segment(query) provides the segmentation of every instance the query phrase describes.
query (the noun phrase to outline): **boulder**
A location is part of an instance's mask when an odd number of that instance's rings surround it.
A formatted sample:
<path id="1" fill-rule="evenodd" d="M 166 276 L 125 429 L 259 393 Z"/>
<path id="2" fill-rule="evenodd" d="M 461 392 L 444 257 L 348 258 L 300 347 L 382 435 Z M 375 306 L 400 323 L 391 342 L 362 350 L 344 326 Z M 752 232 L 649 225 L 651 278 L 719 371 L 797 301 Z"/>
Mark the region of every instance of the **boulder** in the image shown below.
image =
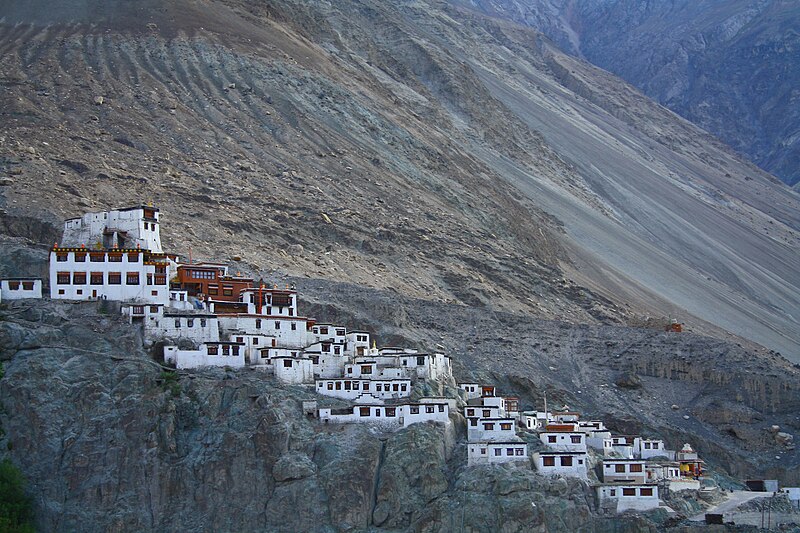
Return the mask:
<path id="1" fill-rule="evenodd" d="M 287 453 L 280 457 L 273 467 L 272 475 L 275 480 L 279 482 L 308 478 L 316 473 L 316 466 L 307 455 L 300 453 Z"/>
<path id="2" fill-rule="evenodd" d="M 634 372 L 626 372 L 619 375 L 614 383 L 620 388 L 633 390 L 634 389 L 638 389 L 642 387 L 642 383 L 640 377 Z"/>

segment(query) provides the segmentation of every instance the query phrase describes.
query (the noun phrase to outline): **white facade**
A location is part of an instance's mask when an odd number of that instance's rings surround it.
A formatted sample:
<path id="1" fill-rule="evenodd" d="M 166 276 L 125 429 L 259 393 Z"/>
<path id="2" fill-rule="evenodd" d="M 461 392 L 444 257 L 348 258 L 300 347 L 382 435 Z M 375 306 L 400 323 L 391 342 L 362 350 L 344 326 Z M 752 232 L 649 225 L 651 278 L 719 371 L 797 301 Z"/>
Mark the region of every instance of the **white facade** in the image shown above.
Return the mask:
<path id="1" fill-rule="evenodd" d="M 450 358 L 442 354 L 416 354 L 414 355 L 404 355 L 400 356 L 400 366 L 406 369 L 409 373 L 408 377 L 413 378 L 426 379 L 438 381 L 450 378 L 452 377 L 452 370 Z"/>
<path id="2" fill-rule="evenodd" d="M 255 365 L 262 364 L 260 357 L 260 353 L 262 348 L 273 346 L 276 342 L 276 338 L 263 335 L 240 334 L 232 331 L 230 335 L 231 340 L 243 344 L 245 351 L 245 360 L 248 365 Z"/>
<path id="3" fill-rule="evenodd" d="M 520 441 L 510 441 L 508 442 L 477 442 L 468 444 L 468 465 L 504 463 L 507 462 L 526 462 L 529 460 L 528 455 L 527 443 Z"/>
<path id="4" fill-rule="evenodd" d="M 189 297 L 188 291 L 180 290 L 170 289 L 169 294 L 169 307 L 176 310 L 188 311 L 189 310 L 201 310 L 205 309 L 204 303 L 197 299 Z"/>
<path id="5" fill-rule="evenodd" d="M 358 402 L 359 397 L 366 393 L 381 400 L 405 398 L 409 396 L 412 388 L 411 381 L 407 379 L 389 380 L 376 380 L 338 378 L 334 379 L 317 379 L 315 388 L 318 393 L 327 396 L 335 397 Z"/>
<path id="6" fill-rule="evenodd" d="M 577 432 L 565 432 L 545 431 L 540 434 L 540 440 L 550 448 L 555 451 L 562 451 L 581 452 L 585 453 L 587 449 L 586 440 L 586 434 Z"/>
<path id="7" fill-rule="evenodd" d="M 255 335 L 264 335 L 276 338 L 278 347 L 293 348 L 301 350 L 306 346 L 306 335 L 307 319 L 303 317 L 284 317 L 249 314 L 232 314 L 226 313 L 218 315 L 221 327 L 228 331 L 235 331 Z"/>
<path id="8" fill-rule="evenodd" d="M 490 405 L 482 406 L 477 406 L 467 405 L 464 410 L 465 416 L 467 418 L 489 419 L 490 418 L 506 418 L 504 408 Z"/>
<path id="9" fill-rule="evenodd" d="M 524 429 L 531 431 L 538 431 L 543 429 L 549 422 L 549 418 L 548 413 L 536 411 L 525 411 L 520 413 L 519 414 L 520 426 Z"/>
<path id="10" fill-rule="evenodd" d="M 145 336 L 150 341 L 158 339 L 187 339 L 196 344 L 207 342 L 220 342 L 220 336 L 218 320 L 215 315 L 207 314 L 176 313 L 150 314 L 151 307 L 143 304 L 147 318 L 145 322 Z"/>
<path id="11" fill-rule="evenodd" d="M 597 496 L 601 506 L 610 504 L 615 506 L 616 512 L 635 511 L 645 511 L 658 508 L 660 504 L 658 494 L 658 487 L 654 485 L 619 484 L 617 485 L 600 485 L 596 486 Z"/>
<path id="12" fill-rule="evenodd" d="M 370 347 L 370 333 L 363 331 L 351 331 L 347 333 L 346 338 L 347 354 L 352 357 L 358 357 L 367 355 Z"/>
<path id="13" fill-rule="evenodd" d="M 179 369 L 188 369 L 215 366 L 220 367 L 243 368 L 245 364 L 243 345 L 237 343 L 223 342 L 210 342 L 201 344 L 197 350 L 181 350 L 176 346 L 164 346 L 164 358 L 166 362 L 174 364 Z"/>
<path id="14" fill-rule="evenodd" d="M 84 300 L 103 299 L 125 302 L 129 301 L 168 304 L 170 299 L 169 282 L 172 265 L 167 257 L 162 254 L 155 255 L 143 250 L 133 249 L 92 250 L 81 248 L 54 248 L 50 254 L 50 295 L 52 299 Z"/>
<path id="15" fill-rule="evenodd" d="M 313 365 L 311 359 L 305 358 L 281 357 L 275 357 L 272 361 L 275 376 L 282 381 L 288 383 L 293 384 L 312 383 L 314 378 L 313 375 Z"/>
<path id="16" fill-rule="evenodd" d="M 139 248 L 158 253 L 162 252 L 160 237 L 159 210 L 153 207 L 143 206 L 113 210 L 105 212 L 88 213 L 79 218 L 67 219 L 64 224 L 64 229 L 61 245 L 68 247 L 78 247 L 83 245 L 89 248 Z"/>
<path id="17" fill-rule="evenodd" d="M 406 427 L 412 424 L 430 421 L 449 424 L 449 405 L 445 402 L 437 403 L 412 403 L 393 406 L 381 405 L 356 405 L 351 408 L 340 409 L 324 408 L 319 408 L 319 418 L 326 423 L 370 423 L 398 427 Z"/>
<path id="18" fill-rule="evenodd" d="M 625 458 L 634 458 L 634 437 L 626 436 L 611 436 L 611 444 L 610 453 Z"/>
<path id="19" fill-rule="evenodd" d="M 538 452 L 534 454 L 534 463 L 539 473 L 543 475 L 554 475 L 587 479 L 587 455 L 583 453 L 563 452 Z"/>
<path id="20" fill-rule="evenodd" d="M 647 482 L 647 474 L 645 470 L 645 462 L 642 460 L 632 460 L 624 459 L 620 460 L 604 459 L 602 466 L 603 481 L 607 483 L 613 483 L 622 482 L 632 484 L 643 484 Z"/>
<path id="21" fill-rule="evenodd" d="M 26 299 L 42 299 L 42 280 L 37 278 L 14 278 L 12 279 L 3 279 L 0 283 L 0 301 Z"/>

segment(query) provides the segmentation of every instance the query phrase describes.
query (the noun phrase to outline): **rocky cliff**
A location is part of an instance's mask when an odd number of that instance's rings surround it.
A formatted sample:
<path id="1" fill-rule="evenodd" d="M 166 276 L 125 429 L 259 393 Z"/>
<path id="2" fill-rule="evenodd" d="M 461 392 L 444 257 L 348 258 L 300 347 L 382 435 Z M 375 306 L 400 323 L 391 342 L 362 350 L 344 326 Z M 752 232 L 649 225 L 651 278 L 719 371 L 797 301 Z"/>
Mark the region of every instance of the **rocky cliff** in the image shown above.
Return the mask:
<path id="1" fill-rule="evenodd" d="M 37 524 L 41 531 L 460 531 L 618 531 L 671 530 L 661 514 L 627 518 L 603 516 L 590 489 L 580 482 L 542 478 L 526 467 L 465 467 L 464 427 L 460 416 L 453 416 L 453 429 L 421 424 L 393 434 L 356 426 L 325 426 L 301 413 L 300 400 L 314 397 L 310 389 L 282 385 L 261 373 L 220 369 L 174 373 L 164 370 L 141 350 L 141 334 L 118 315 L 114 303 L 25 303 L 6 305 L 0 316 L 0 355 L 5 371 L 1 383 L 3 448 L 27 476 L 35 504 Z M 551 402 L 563 401 L 604 417 L 613 426 L 655 431 L 673 446 L 690 439 L 715 468 L 725 467 L 741 475 L 774 474 L 789 483 L 798 482 L 798 455 L 748 430 L 777 422 L 797 430 L 798 369 L 763 370 L 774 358 L 694 335 L 671 337 L 622 328 L 572 328 L 504 314 L 485 321 L 465 307 L 403 301 L 411 316 L 401 324 L 388 322 L 381 335 L 397 330 L 450 344 L 456 335 L 474 332 L 471 342 L 452 351 L 460 377 L 493 379 L 505 389 L 519 393 L 524 407 L 531 407 L 547 389 Z M 347 302 L 368 295 L 371 303 L 389 297 L 349 286 L 308 286 L 311 295 L 321 288 Z M 612 382 L 618 370 L 640 371 L 641 385 L 637 391 L 615 387 Z M 360 308 L 377 325 L 384 317 L 379 303 Z M 725 368 L 737 368 L 747 380 L 740 384 Z M 661 363 L 641 362 L 652 351 Z M 516 330 L 516 337 L 506 337 L 504 327 Z M 663 405 L 679 401 L 680 412 Z M 489 323 L 499 340 L 485 333 Z M 441 326 L 428 323 L 433 312 Z M 697 367 L 683 360 L 691 355 Z M 780 465 L 771 456 L 784 455 Z"/>
<path id="2" fill-rule="evenodd" d="M 793 186 L 799 181 L 800 140 L 797 135 L 800 116 L 796 103 L 800 75 L 798 57 L 800 10 L 796 3 L 779 0 L 750 0 L 674 2 L 655 2 L 640 0 L 605 0 L 586 2 L 567 0 L 474 0 L 468 3 L 490 14 L 511 19 L 543 31 L 563 49 L 620 76 L 660 103 L 717 136 L 766 170 Z"/>

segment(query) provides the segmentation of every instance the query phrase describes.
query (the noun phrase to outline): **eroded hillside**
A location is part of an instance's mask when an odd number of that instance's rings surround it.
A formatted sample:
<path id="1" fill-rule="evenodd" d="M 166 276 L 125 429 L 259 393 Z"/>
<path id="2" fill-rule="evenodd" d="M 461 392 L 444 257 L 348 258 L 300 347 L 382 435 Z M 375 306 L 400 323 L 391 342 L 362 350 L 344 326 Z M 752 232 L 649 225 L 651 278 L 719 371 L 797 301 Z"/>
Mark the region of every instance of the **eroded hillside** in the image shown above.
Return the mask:
<path id="1" fill-rule="evenodd" d="M 167 244 L 194 257 L 241 257 L 242 263 L 301 275 L 349 281 L 419 297 L 585 322 L 632 322 L 645 315 L 678 315 L 697 329 L 722 334 L 719 327 L 794 356 L 798 343 L 797 198 L 706 136 L 610 76 L 557 52 L 532 31 L 459 10 L 444 2 L 314 5 L 290 1 L 251 5 L 238 2 L 101 3 L 74 0 L 50 9 L 37 2 L 4 6 L 2 31 L 2 166 L 14 183 L 3 189 L 8 214 L 72 216 L 88 210 L 152 200 L 163 209 Z"/>

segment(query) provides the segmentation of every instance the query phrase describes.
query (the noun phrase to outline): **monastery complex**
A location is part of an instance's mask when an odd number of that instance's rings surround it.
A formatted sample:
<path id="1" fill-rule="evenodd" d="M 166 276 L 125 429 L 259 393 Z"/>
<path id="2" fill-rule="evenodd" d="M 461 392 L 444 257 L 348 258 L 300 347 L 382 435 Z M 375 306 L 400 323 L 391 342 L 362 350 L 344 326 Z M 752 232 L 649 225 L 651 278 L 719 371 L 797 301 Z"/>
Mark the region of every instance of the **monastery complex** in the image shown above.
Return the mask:
<path id="1" fill-rule="evenodd" d="M 146 346 L 163 345 L 163 362 L 180 370 L 207 367 L 250 368 L 270 375 L 283 382 L 307 388 L 310 396 L 302 407 L 322 424 L 372 424 L 388 431 L 426 422 L 451 426 L 466 434 L 467 466 L 514 463 L 523 468 L 533 468 L 541 475 L 579 478 L 594 485 L 599 504 L 609 512 L 642 511 L 659 507 L 666 491 L 698 490 L 703 473 L 703 462 L 688 443 L 679 451 L 667 450 L 663 441 L 636 435 L 613 435 L 601 421 L 581 419 L 580 413 L 562 410 L 520 411 L 518 398 L 500 395 L 495 386 L 455 381 L 449 355 L 395 347 L 379 348 L 368 332 L 319 322 L 300 313 L 295 287 L 260 284 L 251 278 L 230 272 L 226 264 L 203 262 L 180 263 L 178 256 L 161 250 L 159 210 L 147 205 L 85 215 L 65 222 L 62 241 L 52 246 L 49 265 L 49 298 L 56 300 L 110 300 L 120 302 L 123 315 L 142 328 Z M 42 298 L 43 282 L 38 279 L 2 279 L 1 299 Z M 438 391 L 440 396 L 422 395 L 421 390 Z"/>

